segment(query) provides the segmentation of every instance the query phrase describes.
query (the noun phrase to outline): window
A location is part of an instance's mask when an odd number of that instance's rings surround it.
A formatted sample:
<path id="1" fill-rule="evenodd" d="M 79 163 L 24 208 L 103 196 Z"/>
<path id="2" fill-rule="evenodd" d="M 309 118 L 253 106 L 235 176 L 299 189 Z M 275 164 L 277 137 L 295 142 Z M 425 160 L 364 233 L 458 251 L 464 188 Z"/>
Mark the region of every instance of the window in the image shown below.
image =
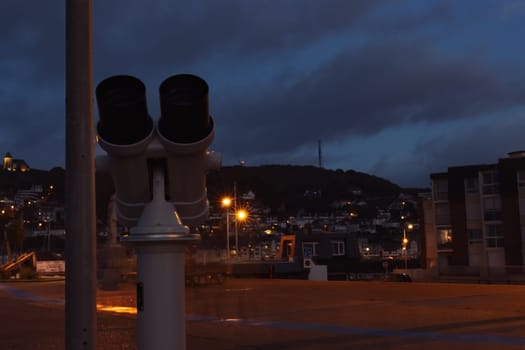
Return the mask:
<path id="1" fill-rule="evenodd" d="M 332 256 L 344 256 L 345 254 L 345 242 L 342 240 L 331 240 L 332 254 Z"/>
<path id="2" fill-rule="evenodd" d="M 484 198 L 483 202 L 484 204 L 484 209 L 487 210 L 501 210 L 501 200 L 500 196 L 492 196 L 490 197 Z"/>
<path id="3" fill-rule="evenodd" d="M 483 185 L 497 184 L 499 181 L 498 175 L 497 171 L 493 170 L 483 171 Z"/>
<path id="4" fill-rule="evenodd" d="M 474 200 L 467 200 L 466 203 L 465 207 L 466 211 L 466 220 L 469 221 L 480 221 L 481 219 L 481 204 L 479 200 L 479 196 Z"/>
<path id="5" fill-rule="evenodd" d="M 452 230 L 450 229 L 439 229 L 437 230 L 438 238 L 437 236 L 438 244 L 438 249 L 450 249 L 452 246 Z"/>
<path id="6" fill-rule="evenodd" d="M 483 199 L 484 211 L 484 220 L 486 221 L 490 221 L 501 220 L 501 198 L 498 196 L 491 196 Z"/>
<path id="7" fill-rule="evenodd" d="M 436 225 L 450 225 L 450 209 L 448 205 L 448 203 L 442 203 L 440 204 L 436 204 L 435 207 L 435 221 Z"/>
<path id="8" fill-rule="evenodd" d="M 303 242 L 302 245 L 302 252 L 305 252 L 305 248 L 307 250 L 309 250 L 312 252 L 312 256 L 319 256 L 319 242 Z"/>
<path id="9" fill-rule="evenodd" d="M 433 185 L 433 190 L 434 200 L 437 201 L 448 200 L 448 180 L 446 179 L 440 179 L 438 180 L 434 180 Z"/>
<path id="10" fill-rule="evenodd" d="M 479 181 L 477 177 L 472 177 L 474 178 L 469 178 L 465 179 L 464 184 L 466 193 L 479 193 Z"/>
<path id="11" fill-rule="evenodd" d="M 521 217 L 525 217 L 525 197 L 520 196 L 519 199 L 519 212 Z"/>
<path id="12" fill-rule="evenodd" d="M 469 243 L 470 244 L 482 243 L 482 230 L 480 229 L 468 229 L 467 231 L 468 235 Z"/>
<path id="13" fill-rule="evenodd" d="M 491 170 L 492 171 L 487 171 L 483 172 L 483 194 L 495 194 L 499 193 L 499 180 L 497 171 Z"/>
<path id="14" fill-rule="evenodd" d="M 484 227 L 486 227 L 486 231 L 487 237 L 486 236 L 487 247 L 495 248 L 496 247 L 503 247 L 504 242 L 502 225 L 500 224 L 488 224 Z"/>
<path id="15" fill-rule="evenodd" d="M 525 187 L 525 170 L 519 170 L 517 173 L 517 177 L 518 187 Z"/>

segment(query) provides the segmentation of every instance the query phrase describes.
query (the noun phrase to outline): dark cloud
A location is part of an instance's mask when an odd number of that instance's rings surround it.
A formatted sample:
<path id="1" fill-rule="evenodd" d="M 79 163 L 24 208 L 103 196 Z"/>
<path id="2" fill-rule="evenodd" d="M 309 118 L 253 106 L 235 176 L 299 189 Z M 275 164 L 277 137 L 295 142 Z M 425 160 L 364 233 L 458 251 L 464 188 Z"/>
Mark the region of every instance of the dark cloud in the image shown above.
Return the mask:
<path id="1" fill-rule="evenodd" d="M 210 105 L 217 128 L 215 147 L 229 161 L 245 159 L 251 164 L 276 163 L 315 164 L 315 142 L 340 143 L 353 137 L 367 138 L 388 129 L 423 123 L 429 126 L 473 120 L 491 113 L 502 113 L 524 106 L 525 92 L 519 55 L 512 55 L 514 64 L 502 67 L 493 59 L 496 54 L 490 44 L 496 41 L 510 43 L 505 30 L 491 32 L 490 42 L 481 37 L 472 37 L 472 42 L 454 42 L 456 32 L 467 38 L 482 14 L 485 24 L 492 14 L 487 10 L 471 13 L 477 6 L 470 6 L 468 11 L 456 2 L 440 1 L 428 2 L 319 0 L 248 1 L 240 0 L 204 0 L 191 2 L 117 0 L 93 2 L 93 47 L 95 83 L 113 74 L 133 74 L 144 80 L 148 89 L 150 110 L 154 117 L 158 115 L 157 89 L 161 81 L 172 74 L 187 72 L 203 76 L 210 84 Z M 1 148 L 25 156 L 30 164 L 45 168 L 64 164 L 65 2 L 21 2 L 17 0 L 5 0 L 1 2 L 0 41 L 0 104 L 4 121 L 8 121 L 2 132 Z M 392 158 L 386 155 L 370 170 L 379 174 L 402 174 Z M 429 164 L 417 160 L 422 174 L 437 164 L 437 157 L 444 156 L 432 141 L 427 142 Z M 340 149 L 338 153 L 327 155 L 327 161 L 335 162 L 348 156 L 348 150 Z M 465 147 L 458 141 L 450 140 L 450 147 Z M 486 1 L 492 10 L 502 6 L 494 2 Z M 413 159 L 419 159 L 424 155 L 417 153 Z"/>
<path id="2" fill-rule="evenodd" d="M 186 3 L 163 1 L 152 2 L 146 5 L 142 2 L 132 1 L 113 1 L 109 3 L 102 3 L 94 8 L 95 31 L 95 42 L 100 56 L 104 58 L 104 65 L 111 64 L 108 60 L 125 58 L 124 62 L 129 63 L 129 58 L 133 57 L 138 65 L 150 62 L 165 65 L 187 65 L 191 62 L 199 62 L 208 60 L 219 51 L 242 56 L 258 55 L 262 53 L 301 48 L 326 36 L 349 28 L 379 5 L 382 1 L 351 1 L 329 0 L 321 2 L 313 0 L 284 0 L 277 3 L 265 2 L 250 2 L 239 0 L 209 1 Z"/>
<path id="3" fill-rule="evenodd" d="M 470 127 L 466 127 L 461 133 L 444 135 L 424 141 L 420 144 L 419 151 L 428 150 L 427 162 L 426 166 L 434 168 L 434 171 L 444 171 L 451 166 L 472 165 L 477 164 L 496 163 L 498 159 L 506 156 L 508 152 L 522 150 L 525 145 L 522 140 L 522 131 L 525 127 L 525 120 L 519 117 L 515 117 L 509 120 L 502 120 L 495 115 L 492 121 Z"/>
<path id="4" fill-rule="evenodd" d="M 2 152 L 11 151 L 15 158 L 25 158 L 29 165 L 45 169 L 57 165 L 63 165 L 64 155 L 64 93 L 65 35 L 64 30 L 65 22 L 63 2 L 22 2 L 11 0 L 5 0 L 0 5 L 1 22 L 0 51 L 0 102 L 3 124 L 0 145 Z"/>
<path id="5" fill-rule="evenodd" d="M 424 121 L 434 123 L 475 117 L 498 110 L 508 109 L 524 104 L 524 87 L 511 79 L 498 77 L 485 66 L 468 58 L 451 59 L 420 42 L 411 42 L 369 47 L 342 54 L 310 74 L 300 78 L 288 88 L 278 82 L 279 78 L 268 86 L 259 88 L 251 95 L 244 95 L 242 101 L 227 101 L 237 106 L 235 115 L 223 120 L 228 127 L 228 133 L 221 143 L 229 152 L 242 147 L 244 152 L 257 154 L 282 150 L 292 150 L 318 139 L 336 140 L 354 135 L 374 134 L 386 128 Z"/>
<path id="6" fill-rule="evenodd" d="M 34 2 L 30 4 L 14 0 L 4 0 L 0 6 L 1 19 L 0 24 L 0 30 L 2 34 L 0 41 L 2 47 L 0 58 L 2 77 L 6 77 L 5 70 L 9 70 L 8 77 L 18 76 L 23 78 L 27 84 L 26 89 L 31 90 L 30 82 L 34 82 L 48 86 L 62 83 L 64 76 L 65 48 L 65 11 L 63 3 L 54 1 L 48 2 Z"/>
<path id="7" fill-rule="evenodd" d="M 368 33 L 375 33 L 392 36 L 394 34 L 408 34 L 413 35 L 418 33 L 422 28 L 427 28 L 432 26 L 436 27 L 446 25 L 450 25 L 457 21 L 451 1 L 438 1 L 434 4 L 429 0 L 427 6 L 420 9 L 408 10 L 397 2 L 388 2 L 385 7 L 369 20 L 365 26 Z"/>
<path id="8" fill-rule="evenodd" d="M 509 152 L 525 149 L 525 145 L 522 140 L 522 131 L 525 127 L 525 120 L 518 114 L 504 119 L 496 115 L 491 118 L 486 118 L 485 122 L 470 125 L 466 123 L 460 128 L 442 131 L 428 138 L 422 137 L 424 135 L 415 135 L 419 141 L 415 145 L 410 155 L 395 155 L 385 156 L 377 161 L 371 170 L 374 174 L 387 175 L 396 183 L 406 186 L 429 186 L 431 173 L 447 172 L 448 167 L 497 163 L 500 158 L 505 158 Z"/>

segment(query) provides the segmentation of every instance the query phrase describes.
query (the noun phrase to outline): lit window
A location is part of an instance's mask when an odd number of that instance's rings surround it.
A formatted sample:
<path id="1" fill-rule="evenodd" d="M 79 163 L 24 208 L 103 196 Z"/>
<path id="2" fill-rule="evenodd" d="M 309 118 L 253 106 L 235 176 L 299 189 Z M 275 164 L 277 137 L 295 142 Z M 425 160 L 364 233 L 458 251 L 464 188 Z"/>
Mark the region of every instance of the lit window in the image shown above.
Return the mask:
<path id="1" fill-rule="evenodd" d="M 438 238 L 437 236 L 438 244 L 438 249 L 447 249 L 451 248 L 452 242 L 452 230 L 450 229 L 441 229 L 437 231 L 438 235 Z"/>
<path id="2" fill-rule="evenodd" d="M 345 242 L 342 240 L 331 240 L 332 254 L 332 256 L 344 256 L 345 254 Z"/>

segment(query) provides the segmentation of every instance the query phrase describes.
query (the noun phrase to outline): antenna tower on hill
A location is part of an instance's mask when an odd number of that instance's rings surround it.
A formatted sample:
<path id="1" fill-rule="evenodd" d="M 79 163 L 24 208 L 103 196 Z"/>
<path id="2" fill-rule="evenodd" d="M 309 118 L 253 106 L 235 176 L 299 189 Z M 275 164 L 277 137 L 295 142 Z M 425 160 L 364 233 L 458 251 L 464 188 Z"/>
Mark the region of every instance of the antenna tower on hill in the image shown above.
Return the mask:
<path id="1" fill-rule="evenodd" d="M 322 151 L 321 140 L 318 140 L 318 164 L 319 168 L 323 168 L 322 157 Z"/>

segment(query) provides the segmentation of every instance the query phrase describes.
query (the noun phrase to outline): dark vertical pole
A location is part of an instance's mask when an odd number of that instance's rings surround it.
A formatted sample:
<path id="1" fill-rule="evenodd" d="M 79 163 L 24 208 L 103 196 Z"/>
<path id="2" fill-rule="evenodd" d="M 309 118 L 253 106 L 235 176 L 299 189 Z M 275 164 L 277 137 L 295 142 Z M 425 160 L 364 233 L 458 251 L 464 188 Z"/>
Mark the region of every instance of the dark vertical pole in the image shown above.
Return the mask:
<path id="1" fill-rule="evenodd" d="M 96 350 L 96 312 L 95 205 L 94 153 L 93 84 L 92 69 L 91 0 L 66 0 L 66 201 L 65 205 L 66 211 L 66 336 L 66 350 L 89 349 Z"/>
<path id="2" fill-rule="evenodd" d="M 322 157 L 321 144 L 321 140 L 318 140 L 318 167 L 321 168 L 322 168 Z"/>

